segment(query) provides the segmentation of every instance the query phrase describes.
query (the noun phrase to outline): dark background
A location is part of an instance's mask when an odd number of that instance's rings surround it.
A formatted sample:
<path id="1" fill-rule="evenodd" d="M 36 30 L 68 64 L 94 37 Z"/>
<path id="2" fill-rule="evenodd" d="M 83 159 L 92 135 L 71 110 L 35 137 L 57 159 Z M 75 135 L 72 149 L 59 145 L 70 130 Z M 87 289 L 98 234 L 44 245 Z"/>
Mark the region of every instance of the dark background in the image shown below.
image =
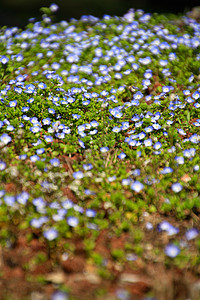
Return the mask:
<path id="1" fill-rule="evenodd" d="M 44 6 L 48 7 L 52 3 L 56 3 L 60 8 L 56 15 L 57 15 L 57 21 L 62 20 L 67 20 L 67 21 L 71 18 L 79 19 L 81 15 L 88 14 L 93 15 L 97 17 L 101 17 L 105 14 L 121 16 L 126 13 L 129 8 L 142 9 L 146 12 L 171 13 L 184 13 L 190 10 L 195 6 L 200 6 L 200 0 L 138 0 L 55 0 L 51 1 L 47 0 L 0 0 L 0 26 L 6 25 L 9 26 L 15 26 L 22 27 L 27 24 L 29 18 L 34 17 L 40 19 L 40 13 L 39 9 Z"/>

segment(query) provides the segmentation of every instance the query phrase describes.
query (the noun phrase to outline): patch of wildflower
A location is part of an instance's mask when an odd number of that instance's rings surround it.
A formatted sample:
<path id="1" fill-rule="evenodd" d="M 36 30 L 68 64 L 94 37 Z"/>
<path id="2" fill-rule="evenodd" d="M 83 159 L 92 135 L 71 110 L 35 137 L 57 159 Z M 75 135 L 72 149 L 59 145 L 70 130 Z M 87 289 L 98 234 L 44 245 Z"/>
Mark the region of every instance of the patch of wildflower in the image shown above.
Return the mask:
<path id="1" fill-rule="evenodd" d="M 48 9 L 43 8 L 44 15 L 42 21 L 34 22 L 23 30 L 16 28 L 7 29 L 3 28 L 0 32 L 0 41 L 2 48 L 0 59 L 1 78 L 0 99 L 0 207 L 6 210 L 5 216 L 15 214 L 22 221 L 28 221 L 31 227 L 40 230 L 47 241 L 52 241 L 64 236 L 71 237 L 78 229 L 84 237 L 89 232 L 96 237 L 96 232 L 106 228 L 110 220 L 118 233 L 130 230 L 146 210 L 149 214 L 156 211 L 171 212 L 181 218 L 185 218 L 186 213 L 190 212 L 190 216 L 199 210 L 200 183 L 199 179 L 200 151 L 199 119 L 200 97 L 199 77 L 200 61 L 198 53 L 200 43 L 199 34 L 200 26 L 197 21 L 186 16 L 181 19 L 181 29 L 178 24 L 174 31 L 168 23 L 142 11 L 132 9 L 122 17 L 112 17 L 107 15 L 100 19 L 93 16 L 82 16 L 80 20 L 62 21 L 53 25 L 50 15 L 58 10 L 57 4 L 52 4 Z M 162 219 L 157 225 L 158 235 L 165 234 L 169 239 L 182 233 L 179 228 Z M 186 228 L 183 237 L 189 244 L 199 237 L 199 228 Z M 174 258 L 180 254 L 180 247 L 170 243 L 163 249 L 167 257 Z M 155 231 L 156 224 L 145 221 L 145 229 L 149 234 Z M 135 260 L 136 255 L 129 253 L 126 260 Z M 125 297 L 123 291 L 118 291 L 117 297 Z M 58 292 L 55 299 L 63 296 Z"/>

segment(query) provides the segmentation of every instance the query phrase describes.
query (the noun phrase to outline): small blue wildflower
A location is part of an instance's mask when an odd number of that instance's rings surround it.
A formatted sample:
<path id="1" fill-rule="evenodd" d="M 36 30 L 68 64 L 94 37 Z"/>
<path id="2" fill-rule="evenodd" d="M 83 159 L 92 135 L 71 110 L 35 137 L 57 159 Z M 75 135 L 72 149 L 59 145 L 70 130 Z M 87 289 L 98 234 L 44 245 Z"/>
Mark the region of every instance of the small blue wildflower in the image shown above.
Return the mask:
<path id="1" fill-rule="evenodd" d="M 86 216 L 89 217 L 95 217 L 96 215 L 96 211 L 92 209 L 86 209 Z"/>
<path id="2" fill-rule="evenodd" d="M 4 161 L 0 160 L 0 171 L 3 171 L 6 167 L 6 163 Z"/>
<path id="3" fill-rule="evenodd" d="M 105 153 L 110 150 L 109 149 L 108 147 L 101 147 L 100 150 L 102 153 Z"/>
<path id="4" fill-rule="evenodd" d="M 133 97 L 135 100 L 138 100 L 142 98 L 143 96 L 143 94 L 139 91 L 135 93 Z"/>
<path id="5" fill-rule="evenodd" d="M 151 126 L 147 126 L 149 127 L 145 127 L 144 130 L 144 131 L 148 133 L 152 132 L 154 128 Z"/>
<path id="6" fill-rule="evenodd" d="M 175 258 L 180 252 L 180 251 L 179 247 L 176 246 L 172 244 L 168 244 L 165 248 L 165 254 L 170 257 L 173 258 Z"/>
<path id="7" fill-rule="evenodd" d="M 114 182 L 112 181 L 116 180 L 116 176 L 114 175 L 115 176 L 108 177 L 108 181 L 110 182 Z"/>
<path id="8" fill-rule="evenodd" d="M 33 155 L 29 157 L 31 158 L 29 159 L 33 162 L 37 162 L 35 161 L 40 160 L 40 157 L 37 155 Z"/>
<path id="9" fill-rule="evenodd" d="M 11 142 L 12 138 L 7 134 L 5 133 L 1 135 L 0 138 L 1 142 L 5 143 L 3 144 L 9 144 L 7 143 Z"/>
<path id="10" fill-rule="evenodd" d="M 15 197 L 10 195 L 5 195 L 4 198 L 4 202 L 9 206 L 13 206 L 15 202 Z"/>
<path id="11" fill-rule="evenodd" d="M 45 152 L 44 148 L 41 148 L 36 150 L 37 155 L 40 155 L 44 153 Z"/>
<path id="12" fill-rule="evenodd" d="M 48 108 L 48 112 L 51 114 L 55 114 L 55 109 L 51 108 Z"/>
<path id="13" fill-rule="evenodd" d="M 136 176 L 140 176 L 141 172 L 140 169 L 136 169 L 132 171 L 131 174 L 136 177 Z"/>
<path id="14" fill-rule="evenodd" d="M 117 299 L 124 300 L 130 300 L 131 299 L 130 296 L 129 292 L 127 290 L 123 289 L 118 289 L 116 292 Z"/>
<path id="15" fill-rule="evenodd" d="M 46 206 L 46 202 L 42 199 L 44 198 L 39 197 L 38 198 L 34 198 L 32 201 L 33 205 L 37 207 L 44 208 Z"/>
<path id="16" fill-rule="evenodd" d="M 4 65 L 6 65 L 8 63 L 9 59 L 9 58 L 3 55 L 3 56 L 0 57 L 0 62 Z"/>
<path id="17" fill-rule="evenodd" d="M 196 144 L 200 142 L 200 136 L 196 134 L 193 134 L 189 139 L 189 141 Z"/>
<path id="18" fill-rule="evenodd" d="M 80 146 L 83 148 L 85 148 L 85 145 L 83 141 L 79 139 L 78 141 Z"/>
<path id="19" fill-rule="evenodd" d="M 60 160 L 58 158 L 54 158 L 50 160 L 50 164 L 55 167 L 58 167 L 60 164 Z"/>
<path id="20" fill-rule="evenodd" d="M 33 102 L 34 102 L 34 98 L 31 98 L 27 100 L 27 104 L 28 102 L 29 104 Z"/>
<path id="21" fill-rule="evenodd" d="M 41 82 L 38 84 L 38 87 L 41 89 L 46 89 L 47 87 L 47 85 L 45 83 Z"/>
<path id="22" fill-rule="evenodd" d="M 81 115 L 77 114 L 72 114 L 73 119 L 77 120 L 81 118 Z"/>
<path id="23" fill-rule="evenodd" d="M 177 129 L 177 130 L 179 134 L 185 136 L 183 135 L 187 135 L 186 134 L 183 129 Z"/>
<path id="24" fill-rule="evenodd" d="M 144 188 L 144 185 L 138 181 L 135 181 L 135 182 L 131 184 L 131 189 L 138 193 L 139 192 Z"/>
<path id="25" fill-rule="evenodd" d="M 25 154 L 21 154 L 23 155 L 19 155 L 18 158 L 21 160 L 25 160 L 27 157 L 27 155 Z"/>
<path id="26" fill-rule="evenodd" d="M 152 125 L 155 130 L 159 130 L 161 127 L 162 126 L 157 123 L 155 123 Z"/>
<path id="27" fill-rule="evenodd" d="M 85 176 L 84 175 L 82 171 L 78 171 L 73 173 L 73 177 L 76 179 L 81 179 Z"/>
<path id="28" fill-rule="evenodd" d="M 34 93 L 35 89 L 35 86 L 33 84 L 29 84 L 24 88 L 26 88 L 25 91 L 25 93 L 32 94 L 30 93 Z"/>
<path id="29" fill-rule="evenodd" d="M 127 155 L 123 152 L 121 152 L 118 156 L 119 159 L 124 159 L 126 156 Z"/>
<path id="30" fill-rule="evenodd" d="M 146 139 L 148 140 L 144 140 L 144 145 L 147 147 L 151 147 L 152 145 L 152 139 Z"/>
<path id="31" fill-rule="evenodd" d="M 44 138 L 46 142 L 52 142 L 53 141 L 53 137 L 51 136 L 46 136 L 45 134 Z"/>
<path id="32" fill-rule="evenodd" d="M 129 139 L 128 144 L 133 147 L 136 146 L 136 141 L 134 140 L 130 140 Z"/>
<path id="33" fill-rule="evenodd" d="M 38 218 L 33 218 L 32 220 L 31 218 L 30 225 L 35 228 L 39 228 L 43 225 L 43 221 L 42 223 L 40 218 L 36 219 Z"/>
<path id="34" fill-rule="evenodd" d="M 162 143 L 160 142 L 156 142 L 153 147 L 156 151 L 157 150 L 161 148 L 162 147 Z"/>
<path id="35" fill-rule="evenodd" d="M 22 107 L 22 112 L 27 112 L 30 108 L 31 107 Z"/>
<path id="36" fill-rule="evenodd" d="M 29 130 L 33 133 L 37 133 L 42 130 L 41 129 L 39 126 L 32 126 L 34 127 L 30 127 Z"/>
<path id="37" fill-rule="evenodd" d="M 68 200 L 64 200 L 62 203 L 62 205 L 64 209 L 68 209 L 72 208 L 74 204 L 73 203 L 71 200 L 67 199 Z"/>
<path id="38" fill-rule="evenodd" d="M 69 216 L 67 219 L 67 224 L 72 227 L 76 227 L 77 226 L 79 222 L 78 218 L 73 216 Z"/>
<path id="39" fill-rule="evenodd" d="M 200 108 L 200 103 L 196 102 L 194 105 L 195 108 Z"/>
<path id="40" fill-rule="evenodd" d="M 193 168 L 194 171 L 197 172 L 199 171 L 200 167 L 199 165 L 195 165 Z"/>
<path id="41" fill-rule="evenodd" d="M 152 230 L 153 228 L 153 227 L 152 223 L 148 222 L 146 224 L 146 229 L 148 230 Z"/>
<path id="42" fill-rule="evenodd" d="M 9 103 L 10 108 L 11 107 L 16 107 L 17 103 L 17 101 L 15 100 L 11 101 Z"/>
<path id="43" fill-rule="evenodd" d="M 93 167 L 94 166 L 90 163 L 86 164 L 83 164 L 83 167 L 85 171 L 91 170 Z"/>
<path id="44" fill-rule="evenodd" d="M 185 234 L 187 240 L 191 240 L 196 238 L 199 234 L 199 232 L 196 228 L 192 228 L 188 230 Z"/>
<path id="45" fill-rule="evenodd" d="M 0 190 L 0 198 L 1 198 L 5 195 L 5 191 L 4 190 Z"/>
<path id="46" fill-rule="evenodd" d="M 171 187 L 172 191 L 177 193 L 181 191 L 183 187 L 182 186 L 181 184 L 177 182 L 178 183 L 173 183 Z"/>
<path id="47" fill-rule="evenodd" d="M 112 130 L 113 132 L 117 133 L 121 131 L 122 130 L 121 127 L 119 127 L 115 126 Z"/>
<path id="48" fill-rule="evenodd" d="M 175 158 L 174 158 L 177 163 L 180 164 L 184 164 L 184 157 L 180 156 L 175 156 Z"/>
<path id="49" fill-rule="evenodd" d="M 145 138 L 146 136 L 147 135 L 143 132 L 141 132 L 138 134 L 138 138 L 141 140 Z"/>
<path id="50" fill-rule="evenodd" d="M 164 221 L 159 224 L 158 225 L 158 231 L 165 231 L 169 234 L 167 235 L 173 235 L 178 233 L 179 231 L 179 229 L 175 227 L 168 222 L 166 221 Z"/>
<path id="51" fill-rule="evenodd" d="M 57 292 L 54 292 L 51 298 L 51 300 L 69 300 L 69 299 L 68 295 L 64 292 L 60 291 L 55 291 Z"/>
<path id="52" fill-rule="evenodd" d="M 127 186 L 130 185 L 131 181 L 131 179 L 129 178 L 124 178 L 126 179 L 122 179 L 122 184 L 123 186 Z"/>
<path id="53" fill-rule="evenodd" d="M 49 229 L 44 231 L 43 234 L 46 239 L 50 241 L 51 241 L 57 238 L 58 236 L 58 231 L 56 229 L 52 228 Z"/>
<path id="54" fill-rule="evenodd" d="M 17 202 L 24 205 L 26 204 L 28 199 L 29 199 L 29 193 L 27 192 L 24 192 L 20 193 L 20 194 L 16 196 Z"/>
<path id="55" fill-rule="evenodd" d="M 84 208 L 76 204 L 75 203 L 73 207 L 74 209 L 74 210 L 82 214 L 84 213 Z"/>

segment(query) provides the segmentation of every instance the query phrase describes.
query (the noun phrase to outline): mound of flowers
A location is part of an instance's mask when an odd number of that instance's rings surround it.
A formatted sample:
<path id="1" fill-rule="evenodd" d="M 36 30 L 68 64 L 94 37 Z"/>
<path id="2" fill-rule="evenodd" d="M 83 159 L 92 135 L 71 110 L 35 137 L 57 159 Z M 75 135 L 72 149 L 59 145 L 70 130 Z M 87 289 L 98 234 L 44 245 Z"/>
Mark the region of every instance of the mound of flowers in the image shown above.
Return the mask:
<path id="1" fill-rule="evenodd" d="M 105 15 L 100 19 L 90 15 L 68 21 L 52 22 L 53 14 L 58 8 L 55 3 L 48 8 L 42 8 L 43 15 L 40 21 L 31 19 L 25 29 L 3 27 L 0 31 L 0 186 L 0 234 L 2 246 L 8 253 L 15 245 L 20 231 L 25 233 L 28 242 L 36 238 L 46 245 L 47 260 L 57 261 L 58 256 L 67 260 L 76 255 L 77 239 L 84 243 L 84 267 L 88 263 L 94 265 L 100 278 L 112 281 L 116 274 L 109 266 L 118 263 L 122 272 L 125 265 L 130 264 L 137 268 L 141 265 L 159 263 L 177 268 L 191 270 L 195 276 L 198 272 L 200 241 L 199 236 L 200 194 L 200 23 L 189 14 L 181 17 L 168 17 L 131 9 L 122 17 Z M 99 251 L 98 243 L 102 234 L 106 235 L 108 252 Z M 59 291 L 52 297 L 59 300 L 62 294 L 67 300 L 67 295 Z M 123 240 L 122 246 L 114 247 L 113 239 Z M 121 299 L 120 292 L 116 290 L 116 299 Z M 125 289 L 126 296 L 132 292 Z"/>

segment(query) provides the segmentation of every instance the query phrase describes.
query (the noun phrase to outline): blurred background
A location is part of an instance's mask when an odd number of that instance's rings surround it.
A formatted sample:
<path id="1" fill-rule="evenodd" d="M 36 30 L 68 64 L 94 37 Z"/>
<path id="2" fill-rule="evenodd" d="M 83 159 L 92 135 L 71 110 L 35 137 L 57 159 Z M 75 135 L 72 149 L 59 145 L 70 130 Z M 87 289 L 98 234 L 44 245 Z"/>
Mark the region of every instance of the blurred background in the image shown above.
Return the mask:
<path id="1" fill-rule="evenodd" d="M 48 7 L 52 3 L 56 3 L 60 8 L 58 12 L 56 13 L 57 17 L 57 21 L 64 20 L 68 20 L 72 18 L 80 19 L 81 15 L 85 15 L 90 14 L 97 17 L 101 17 L 105 14 L 121 16 L 126 13 L 129 8 L 142 9 L 146 12 L 171 13 L 185 13 L 193 8 L 191 7 L 200 6 L 200 0 L 51 0 L 53 1 L 45 0 L 0 0 L 0 26 L 6 25 L 9 26 L 14 26 L 23 27 L 28 23 L 28 19 L 32 17 L 39 19 L 41 14 L 39 9 L 44 6 Z"/>

